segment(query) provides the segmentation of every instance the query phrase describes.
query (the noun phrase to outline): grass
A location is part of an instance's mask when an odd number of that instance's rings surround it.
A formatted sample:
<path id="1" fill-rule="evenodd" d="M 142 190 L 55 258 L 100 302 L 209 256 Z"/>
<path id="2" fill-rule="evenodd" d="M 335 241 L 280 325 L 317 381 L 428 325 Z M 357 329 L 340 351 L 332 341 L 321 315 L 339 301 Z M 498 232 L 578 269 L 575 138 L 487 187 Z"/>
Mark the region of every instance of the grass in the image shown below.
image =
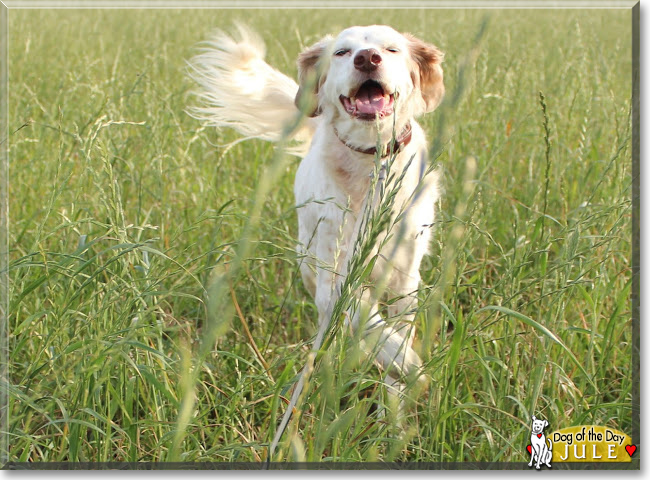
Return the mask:
<path id="1" fill-rule="evenodd" d="M 435 146 L 431 159 L 443 168 L 445 189 L 430 255 L 423 261 L 416 347 L 421 348 L 430 382 L 424 387 L 413 386 L 403 428 L 374 409 L 387 401 L 374 366 L 356 347 L 359 339 L 339 329 L 312 373 L 276 459 L 300 461 L 524 462 L 531 413 L 549 420 L 552 430 L 578 424 L 606 425 L 628 433 L 632 431 L 631 316 L 631 52 L 630 11 L 574 10 L 435 10 L 416 12 L 375 10 L 359 11 L 13 10 L 9 11 L 9 297 L 7 377 L 3 380 L 9 393 L 6 456 L 11 461 L 47 462 L 166 461 L 262 461 L 316 330 L 314 304 L 302 285 L 295 254 L 296 220 L 292 190 L 296 159 L 278 156 L 271 145 L 253 140 L 222 149 L 237 135 L 203 127 L 184 113 L 191 89 L 184 63 L 214 27 L 229 28 L 233 20 L 244 20 L 266 38 L 269 63 L 295 77 L 295 58 L 301 48 L 352 23 L 387 23 L 428 40 L 444 50 L 447 99 L 439 111 L 421 120 Z"/>

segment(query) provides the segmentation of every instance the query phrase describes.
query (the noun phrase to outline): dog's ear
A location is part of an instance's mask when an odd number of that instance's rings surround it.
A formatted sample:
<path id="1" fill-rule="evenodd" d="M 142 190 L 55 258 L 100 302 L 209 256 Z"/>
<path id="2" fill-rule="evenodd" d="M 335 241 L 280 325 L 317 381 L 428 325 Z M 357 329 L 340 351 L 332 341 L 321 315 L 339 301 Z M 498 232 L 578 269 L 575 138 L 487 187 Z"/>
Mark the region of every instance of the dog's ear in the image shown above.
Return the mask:
<path id="1" fill-rule="evenodd" d="M 295 105 L 307 116 L 312 117 L 317 116 L 320 112 L 318 101 L 318 91 L 325 79 L 325 62 L 323 60 L 333 39 L 331 36 L 326 36 L 320 41 L 304 50 L 298 57 L 298 66 L 299 88 L 294 101 Z"/>
<path id="2" fill-rule="evenodd" d="M 548 427 L 549 424 L 547 420 L 544 420 L 544 426 L 547 427 Z"/>
<path id="3" fill-rule="evenodd" d="M 421 95 L 424 102 L 424 113 L 433 111 L 441 103 L 445 90 L 443 80 L 443 71 L 441 65 L 444 55 L 438 48 L 431 44 L 426 43 L 410 34 L 404 34 L 409 42 L 410 55 L 414 65 L 412 66 L 411 75 L 415 88 L 420 90 Z"/>
<path id="4" fill-rule="evenodd" d="M 532 420 L 535 421 L 537 420 L 535 415 L 532 415 Z"/>

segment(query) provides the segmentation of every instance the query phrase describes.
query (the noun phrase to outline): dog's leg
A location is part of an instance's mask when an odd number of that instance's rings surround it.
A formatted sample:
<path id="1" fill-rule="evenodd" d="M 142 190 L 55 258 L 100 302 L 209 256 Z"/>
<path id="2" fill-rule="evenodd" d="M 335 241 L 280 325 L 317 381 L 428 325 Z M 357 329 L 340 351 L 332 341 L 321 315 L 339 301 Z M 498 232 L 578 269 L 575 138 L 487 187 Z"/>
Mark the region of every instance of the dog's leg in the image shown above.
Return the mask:
<path id="1" fill-rule="evenodd" d="M 299 266 L 304 285 L 312 297 L 315 297 L 316 289 L 316 277 L 315 266 L 313 265 L 314 261 L 308 257 L 309 255 L 308 251 L 300 243 L 296 247 L 297 254 L 301 257 Z"/>
<path id="2" fill-rule="evenodd" d="M 321 347 L 326 333 L 330 323 L 331 315 L 334 304 L 338 298 L 334 291 L 335 282 L 335 278 L 334 274 L 324 269 L 319 269 L 316 278 L 317 282 L 315 299 L 318 310 L 319 321 L 318 322 L 318 331 L 312 347 L 312 352 L 300 374 L 299 379 L 292 394 L 289 404 L 286 409 L 279 426 L 269 447 L 269 452 L 267 458 L 267 464 L 270 462 L 285 430 L 291 418 L 294 408 L 297 404 L 300 397 L 308 376 L 313 368 L 313 364 L 317 353 Z"/>
<path id="3" fill-rule="evenodd" d="M 362 331 L 363 344 L 364 350 L 375 356 L 375 362 L 387 373 L 384 380 L 389 397 L 389 403 L 393 406 L 392 411 L 396 412 L 399 420 L 404 411 L 404 393 L 406 385 L 402 380 L 403 376 L 420 367 L 421 361 L 411 347 L 412 340 L 404 337 L 401 332 L 406 330 L 403 326 L 395 327 L 386 322 L 378 313 L 376 303 L 372 301 L 370 291 L 366 290 L 361 296 L 360 306 L 350 316 L 350 324 L 355 331 Z M 363 312 L 369 312 L 365 316 Z"/>
<path id="4" fill-rule="evenodd" d="M 536 463 L 535 467 L 538 471 L 540 468 L 540 464 L 542 460 L 542 454 L 543 456 L 542 447 L 538 445 L 536 449 L 535 448 L 536 456 Z"/>
<path id="5" fill-rule="evenodd" d="M 364 344 L 367 346 L 367 352 L 375 354 L 377 364 L 395 378 L 409 374 L 420 367 L 421 361 L 419 357 L 411 348 L 412 340 L 404 335 L 409 329 L 407 322 L 400 325 L 392 325 L 382 318 L 378 312 L 377 303 L 374 299 L 370 289 L 365 289 L 361 295 L 358 307 L 348 313 L 350 325 L 355 332 L 361 331 Z"/>
<path id="6" fill-rule="evenodd" d="M 361 331 L 364 348 L 368 353 L 375 356 L 376 363 L 386 372 L 385 383 L 390 399 L 395 399 L 398 415 L 404 412 L 404 392 L 406 388 L 403 377 L 419 370 L 422 362 L 416 352 L 412 349 L 413 337 L 412 333 L 414 317 L 412 311 L 417 302 L 416 295 L 419 282 L 419 273 L 408 281 L 400 281 L 400 294 L 395 302 L 388 307 L 389 317 L 395 317 L 393 321 L 387 321 L 379 315 L 377 307 L 378 297 L 384 292 L 373 289 L 365 289 L 359 296 L 359 303 L 357 308 L 350 312 L 349 318 L 350 324 L 355 332 Z M 394 295 L 394 290 L 389 288 L 390 295 Z"/>
<path id="7" fill-rule="evenodd" d="M 406 385 L 399 380 L 398 366 L 392 364 L 402 365 L 405 361 L 399 358 L 399 354 L 406 346 L 406 341 L 384 321 L 378 312 L 376 302 L 372 301 L 371 290 L 365 290 L 360 297 L 360 301 L 355 309 L 348 311 L 348 324 L 356 332 L 362 331 L 362 348 L 367 352 L 375 355 L 375 361 L 380 367 L 388 372 L 393 372 L 394 377 L 389 373 L 385 374 L 384 382 L 386 386 L 392 411 L 396 412 L 399 420 L 403 409 L 403 392 Z M 386 416 L 383 410 L 378 413 L 380 417 Z M 388 351 L 395 353 L 393 355 L 385 353 Z M 390 346 L 385 345 L 390 341 Z"/>
<path id="8" fill-rule="evenodd" d="M 536 451 L 537 453 L 535 441 L 532 435 L 531 437 L 531 449 L 530 456 L 531 454 L 530 460 L 528 466 L 529 468 L 532 467 L 536 459 Z"/>
<path id="9" fill-rule="evenodd" d="M 404 348 L 411 350 L 414 338 L 415 311 L 419 302 L 417 296 L 420 279 L 419 272 L 416 270 L 409 275 L 398 272 L 394 274 L 398 279 L 397 286 L 393 285 L 388 292 L 394 299 L 387 307 L 389 318 L 389 322 L 405 341 Z"/>
<path id="10" fill-rule="evenodd" d="M 387 400 L 392 412 L 394 412 L 397 421 L 400 426 L 403 422 L 404 414 L 406 410 L 405 397 L 406 384 L 398 378 L 395 377 L 389 374 L 386 374 L 384 380 L 388 396 Z"/>
<path id="11" fill-rule="evenodd" d="M 399 412 L 402 413 L 405 409 L 405 400 L 404 395 L 407 384 L 401 379 L 400 372 L 408 373 L 421 366 L 421 361 L 419 357 L 412 347 L 414 337 L 413 332 L 413 315 L 409 315 L 406 319 L 402 316 L 399 322 L 393 324 L 392 328 L 394 332 L 390 339 L 396 344 L 390 348 L 384 347 L 384 351 L 395 352 L 400 352 L 395 356 L 396 362 L 400 368 L 399 370 L 394 369 L 389 371 L 386 376 L 385 382 L 388 387 L 388 391 L 389 395 L 397 400 L 399 407 Z M 394 310 L 401 307 L 392 305 L 388 307 L 390 317 L 395 315 Z M 412 308 L 413 303 L 411 300 L 407 308 Z M 388 355 L 393 355 L 393 353 L 388 353 Z"/>
<path id="12" fill-rule="evenodd" d="M 546 452 L 545 459 L 545 463 L 547 467 L 552 468 L 550 463 L 552 459 L 552 443 L 549 438 L 548 442 L 551 446 L 549 447 L 545 440 L 545 448 Z"/>

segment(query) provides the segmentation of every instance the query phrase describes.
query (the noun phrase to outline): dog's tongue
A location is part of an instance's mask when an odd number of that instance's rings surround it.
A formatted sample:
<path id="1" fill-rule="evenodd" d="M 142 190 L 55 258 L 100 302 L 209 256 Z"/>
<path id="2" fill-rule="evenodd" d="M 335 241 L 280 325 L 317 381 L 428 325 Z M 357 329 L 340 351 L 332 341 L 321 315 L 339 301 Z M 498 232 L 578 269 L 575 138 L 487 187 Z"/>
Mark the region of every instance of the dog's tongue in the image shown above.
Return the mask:
<path id="1" fill-rule="evenodd" d="M 361 89 L 356 96 L 356 103 L 355 105 L 358 112 L 365 114 L 375 114 L 384 110 L 390 98 L 388 95 L 385 96 L 382 89 L 379 85 L 368 85 Z"/>

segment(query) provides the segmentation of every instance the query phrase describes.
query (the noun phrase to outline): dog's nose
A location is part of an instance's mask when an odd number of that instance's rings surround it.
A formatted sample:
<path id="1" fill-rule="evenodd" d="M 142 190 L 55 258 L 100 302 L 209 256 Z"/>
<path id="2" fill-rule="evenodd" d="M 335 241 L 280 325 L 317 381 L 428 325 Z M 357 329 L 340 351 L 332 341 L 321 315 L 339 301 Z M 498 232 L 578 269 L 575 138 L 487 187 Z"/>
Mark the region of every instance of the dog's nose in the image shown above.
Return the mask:
<path id="1" fill-rule="evenodd" d="M 354 65 L 356 69 L 366 73 L 376 70 L 382 61 L 382 57 L 377 50 L 372 48 L 362 50 L 357 53 L 354 59 Z"/>

